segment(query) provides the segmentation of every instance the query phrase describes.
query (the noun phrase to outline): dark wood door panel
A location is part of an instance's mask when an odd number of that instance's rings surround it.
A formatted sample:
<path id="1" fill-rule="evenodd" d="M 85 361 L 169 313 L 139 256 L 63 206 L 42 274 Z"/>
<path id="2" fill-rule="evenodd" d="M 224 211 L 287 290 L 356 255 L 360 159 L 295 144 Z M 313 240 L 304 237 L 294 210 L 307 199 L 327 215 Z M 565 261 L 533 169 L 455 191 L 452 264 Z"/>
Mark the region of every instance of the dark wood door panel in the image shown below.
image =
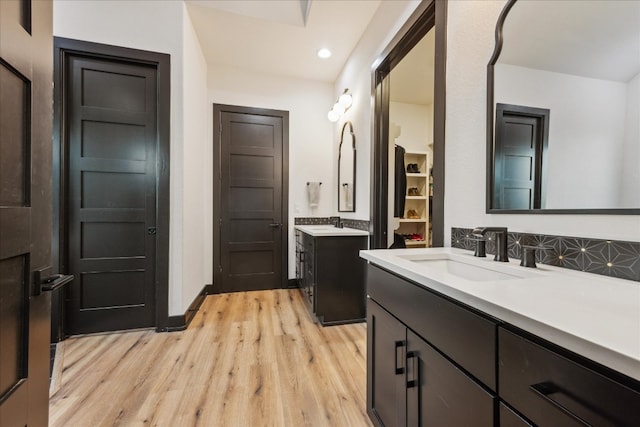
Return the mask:
<path id="1" fill-rule="evenodd" d="M 286 232 L 283 191 L 285 171 L 283 164 L 285 158 L 287 113 L 268 110 L 244 109 L 240 107 L 215 106 L 217 112 L 215 117 L 220 136 L 219 178 L 220 188 L 219 230 L 217 234 L 219 241 L 216 252 L 219 260 L 219 285 L 216 289 L 222 292 L 280 288 L 284 281 L 283 255 L 286 249 L 284 236 Z"/>
<path id="2" fill-rule="evenodd" d="M 52 99 L 52 2 L 0 1 L 0 426 L 46 426 L 48 415 L 48 339 L 49 295 L 35 292 L 40 283 L 34 283 L 34 271 L 50 271 L 51 223 L 51 161 Z"/>
<path id="3" fill-rule="evenodd" d="M 25 206 L 28 200 L 29 180 L 29 157 L 30 145 L 28 128 L 30 121 L 29 113 L 30 93 L 30 83 L 26 78 L 4 61 L 0 61 L 0 91 L 2 98 L 8 101 L 2 105 L 0 112 L 0 159 L 0 206 Z"/>
<path id="4" fill-rule="evenodd" d="M 0 260 L 0 284 L 1 288 L 0 301 L 0 344 L 0 359 L 2 363 L 0 367 L 0 397 L 5 396 L 26 377 L 26 360 L 25 356 L 27 335 L 27 328 L 25 328 L 25 318 L 28 313 L 28 273 L 29 263 L 28 254 L 10 257 Z"/>
<path id="5" fill-rule="evenodd" d="M 68 188 L 69 268 L 78 278 L 67 294 L 68 333 L 73 334 L 154 326 L 155 322 L 155 234 L 148 231 L 156 226 L 157 74 L 156 68 L 122 61 L 71 55 L 68 59 L 67 92 L 65 96 L 67 106 L 69 184 Z"/>

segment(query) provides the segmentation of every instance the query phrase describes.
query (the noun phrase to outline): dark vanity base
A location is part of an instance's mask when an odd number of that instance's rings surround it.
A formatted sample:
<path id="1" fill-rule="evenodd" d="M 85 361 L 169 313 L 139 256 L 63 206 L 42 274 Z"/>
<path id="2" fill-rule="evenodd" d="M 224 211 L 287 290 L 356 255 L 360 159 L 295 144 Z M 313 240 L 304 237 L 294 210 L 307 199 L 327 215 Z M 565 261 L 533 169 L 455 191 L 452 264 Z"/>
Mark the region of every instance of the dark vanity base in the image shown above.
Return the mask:
<path id="1" fill-rule="evenodd" d="M 300 287 L 305 301 L 310 311 L 323 326 L 335 325 L 365 321 L 365 283 L 366 261 L 359 257 L 359 251 L 367 248 L 368 236 L 329 236 L 315 237 L 296 230 L 296 256 Z"/>
<path id="2" fill-rule="evenodd" d="M 367 272 L 368 311 L 367 318 L 367 411 L 375 426 L 435 425 L 450 426 L 558 426 L 562 425 L 635 426 L 640 418 L 640 381 L 630 378 L 450 298 L 370 263 Z"/>

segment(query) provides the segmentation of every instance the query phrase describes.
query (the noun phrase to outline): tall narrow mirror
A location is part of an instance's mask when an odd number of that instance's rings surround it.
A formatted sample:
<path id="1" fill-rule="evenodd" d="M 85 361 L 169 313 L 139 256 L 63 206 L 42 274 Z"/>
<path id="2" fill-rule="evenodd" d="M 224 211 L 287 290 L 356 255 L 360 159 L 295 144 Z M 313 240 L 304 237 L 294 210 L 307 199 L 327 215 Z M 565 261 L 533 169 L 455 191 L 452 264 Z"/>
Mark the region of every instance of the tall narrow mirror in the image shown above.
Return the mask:
<path id="1" fill-rule="evenodd" d="M 338 170 L 338 212 L 355 212 L 355 189 L 356 153 L 356 149 L 355 145 L 356 141 L 352 123 L 348 121 L 342 126 L 341 138 L 339 147 Z"/>

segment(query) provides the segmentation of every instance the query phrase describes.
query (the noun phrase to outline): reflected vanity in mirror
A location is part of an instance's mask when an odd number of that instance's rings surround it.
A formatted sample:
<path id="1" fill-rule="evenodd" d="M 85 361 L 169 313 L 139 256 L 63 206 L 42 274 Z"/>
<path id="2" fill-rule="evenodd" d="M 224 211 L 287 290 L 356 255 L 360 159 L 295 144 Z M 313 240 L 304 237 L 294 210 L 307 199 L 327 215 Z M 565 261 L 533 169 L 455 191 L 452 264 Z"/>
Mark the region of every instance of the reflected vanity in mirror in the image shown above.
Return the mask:
<path id="1" fill-rule="evenodd" d="M 356 141 L 352 123 L 347 121 L 342 128 L 339 150 L 338 167 L 338 212 L 355 212 L 355 188 L 356 156 L 356 149 L 355 145 Z"/>
<path id="2" fill-rule="evenodd" d="M 640 214 L 640 1 L 525 1 L 509 0 L 499 19 L 496 28 L 496 48 L 488 66 L 487 120 L 487 213 L 535 213 Z"/>

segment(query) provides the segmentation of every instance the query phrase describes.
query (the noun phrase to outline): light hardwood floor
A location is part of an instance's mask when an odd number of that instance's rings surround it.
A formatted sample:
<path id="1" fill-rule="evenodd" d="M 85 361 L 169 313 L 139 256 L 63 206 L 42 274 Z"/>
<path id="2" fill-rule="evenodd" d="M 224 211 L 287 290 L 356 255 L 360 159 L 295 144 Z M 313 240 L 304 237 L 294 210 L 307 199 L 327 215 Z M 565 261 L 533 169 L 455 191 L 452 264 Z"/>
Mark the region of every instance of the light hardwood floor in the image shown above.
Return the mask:
<path id="1" fill-rule="evenodd" d="M 365 410 L 366 378 L 366 328 L 364 324 L 323 327 L 313 323 L 298 290 L 274 290 L 208 296 L 188 329 L 182 332 L 168 333 L 141 331 L 71 338 L 59 344 L 50 399 L 50 426 L 57 426 L 197 426 L 225 427 L 258 426 L 315 426 L 348 427 L 371 426 Z"/>

